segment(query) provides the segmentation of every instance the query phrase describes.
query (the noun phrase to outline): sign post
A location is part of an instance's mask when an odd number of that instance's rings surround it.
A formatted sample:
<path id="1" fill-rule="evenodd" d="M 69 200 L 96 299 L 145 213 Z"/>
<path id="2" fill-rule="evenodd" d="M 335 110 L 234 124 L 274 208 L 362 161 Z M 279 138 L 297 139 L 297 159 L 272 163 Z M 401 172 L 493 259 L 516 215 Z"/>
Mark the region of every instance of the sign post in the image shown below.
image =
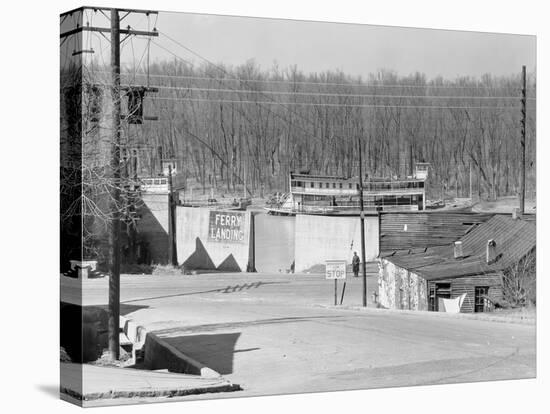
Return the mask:
<path id="1" fill-rule="evenodd" d="M 337 283 L 338 279 L 346 280 L 346 266 L 347 264 L 345 260 L 326 260 L 326 269 L 325 276 L 327 280 L 334 279 L 334 305 L 337 305 Z"/>

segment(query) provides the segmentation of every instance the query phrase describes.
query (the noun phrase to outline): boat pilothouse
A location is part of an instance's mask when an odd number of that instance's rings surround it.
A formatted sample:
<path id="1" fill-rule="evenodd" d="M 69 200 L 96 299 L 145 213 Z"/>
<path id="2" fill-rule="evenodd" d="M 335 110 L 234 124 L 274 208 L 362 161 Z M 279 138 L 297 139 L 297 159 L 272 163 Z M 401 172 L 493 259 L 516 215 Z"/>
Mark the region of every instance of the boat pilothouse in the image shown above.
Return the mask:
<path id="1" fill-rule="evenodd" d="M 296 173 L 290 172 L 290 193 L 279 199 L 277 204 L 266 209 L 273 214 L 294 214 L 298 213 L 313 214 L 352 215 L 359 214 L 360 207 L 359 194 L 359 177 L 349 177 L 314 175 L 304 172 Z M 415 175 L 403 178 L 385 178 L 365 177 L 363 181 L 363 203 L 365 211 L 413 211 L 424 210 L 426 201 L 425 192 L 425 185 L 429 164 L 425 163 L 416 163 Z"/>

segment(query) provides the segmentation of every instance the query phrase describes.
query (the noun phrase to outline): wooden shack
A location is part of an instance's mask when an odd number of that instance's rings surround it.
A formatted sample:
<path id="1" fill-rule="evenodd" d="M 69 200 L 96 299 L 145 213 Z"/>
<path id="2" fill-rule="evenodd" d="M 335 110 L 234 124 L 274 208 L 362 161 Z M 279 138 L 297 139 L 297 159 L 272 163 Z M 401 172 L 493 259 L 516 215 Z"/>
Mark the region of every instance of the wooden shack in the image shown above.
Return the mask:
<path id="1" fill-rule="evenodd" d="M 442 300 L 461 298 L 460 312 L 481 312 L 489 310 L 496 304 L 502 301 L 503 293 L 503 279 L 505 272 L 529 254 L 534 253 L 536 242 L 536 230 L 534 222 L 530 220 L 515 219 L 510 216 L 496 215 L 487 221 L 475 226 L 455 244 L 450 244 L 404 254 L 387 253 L 380 258 L 379 285 L 379 303 L 385 308 L 440 311 Z"/>

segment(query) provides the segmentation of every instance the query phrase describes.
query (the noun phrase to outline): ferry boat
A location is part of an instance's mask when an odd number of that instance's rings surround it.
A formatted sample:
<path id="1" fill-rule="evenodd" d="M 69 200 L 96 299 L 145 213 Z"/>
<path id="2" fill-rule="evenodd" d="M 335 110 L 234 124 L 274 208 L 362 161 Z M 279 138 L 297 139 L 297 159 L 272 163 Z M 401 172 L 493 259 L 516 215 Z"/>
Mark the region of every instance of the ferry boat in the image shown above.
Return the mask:
<path id="1" fill-rule="evenodd" d="M 333 215 L 358 215 L 360 211 L 359 184 L 359 177 L 342 177 L 336 176 L 314 175 L 304 172 L 295 173 L 291 172 L 289 177 L 290 183 L 290 193 L 285 194 L 274 203 L 266 207 L 267 213 L 281 215 L 310 214 Z M 428 177 L 429 163 L 416 163 L 414 176 L 402 178 L 392 177 L 386 178 L 365 177 L 363 181 L 363 204 L 365 212 L 390 211 L 415 211 L 426 210 L 426 199 L 425 184 Z"/>
<path id="2" fill-rule="evenodd" d="M 159 176 L 157 177 L 144 177 L 140 178 L 140 188 L 142 192 L 153 194 L 168 194 L 169 192 L 168 177 Z"/>

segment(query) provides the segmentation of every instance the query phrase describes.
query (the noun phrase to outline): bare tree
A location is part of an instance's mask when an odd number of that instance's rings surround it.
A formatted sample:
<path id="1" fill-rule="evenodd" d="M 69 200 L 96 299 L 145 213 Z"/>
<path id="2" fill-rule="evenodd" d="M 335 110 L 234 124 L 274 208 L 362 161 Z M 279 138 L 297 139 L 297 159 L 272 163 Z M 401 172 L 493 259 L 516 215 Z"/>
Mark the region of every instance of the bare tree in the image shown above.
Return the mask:
<path id="1" fill-rule="evenodd" d="M 518 307 L 522 307 L 536 304 L 536 254 L 533 250 L 521 260 L 504 272 L 503 281 L 503 288 L 504 300 L 506 305 L 513 308 Z"/>

